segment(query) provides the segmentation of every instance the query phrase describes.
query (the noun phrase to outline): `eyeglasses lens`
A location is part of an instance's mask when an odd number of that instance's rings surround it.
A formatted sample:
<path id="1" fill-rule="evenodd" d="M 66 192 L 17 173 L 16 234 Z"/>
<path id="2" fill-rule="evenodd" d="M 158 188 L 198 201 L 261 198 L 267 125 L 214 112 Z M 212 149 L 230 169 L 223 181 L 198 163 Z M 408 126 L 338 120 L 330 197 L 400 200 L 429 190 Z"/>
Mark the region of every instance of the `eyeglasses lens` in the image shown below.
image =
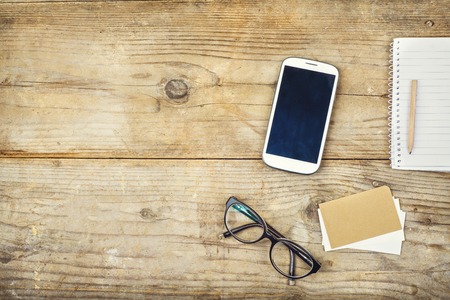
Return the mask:
<path id="1" fill-rule="evenodd" d="M 259 218 L 251 209 L 246 206 L 242 204 L 234 204 L 229 207 L 226 213 L 225 221 L 227 228 L 234 237 L 240 241 L 246 243 L 250 243 L 254 242 L 258 240 L 263 236 L 264 232 L 264 227 L 261 223 Z"/>
<path id="2" fill-rule="evenodd" d="M 286 276 L 293 275 L 298 276 L 302 276 L 308 274 L 312 268 L 313 263 L 307 255 L 303 256 L 306 260 L 310 262 L 310 265 L 297 255 L 295 254 L 293 255 L 294 263 L 294 274 L 290 274 L 291 251 L 290 248 L 295 248 L 294 244 L 288 241 L 278 241 L 274 246 L 271 252 L 271 259 L 276 268 Z"/>

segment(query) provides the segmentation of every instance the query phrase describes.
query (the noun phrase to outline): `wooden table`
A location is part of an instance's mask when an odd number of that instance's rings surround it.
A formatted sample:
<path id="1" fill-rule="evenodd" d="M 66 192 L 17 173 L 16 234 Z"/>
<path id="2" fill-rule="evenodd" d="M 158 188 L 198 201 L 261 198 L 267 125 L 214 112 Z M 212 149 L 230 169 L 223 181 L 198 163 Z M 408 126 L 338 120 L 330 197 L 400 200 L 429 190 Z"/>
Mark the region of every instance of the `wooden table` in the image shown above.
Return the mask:
<path id="1" fill-rule="evenodd" d="M 61 298 L 243 299 L 372 297 L 407 298 L 448 298 L 450 294 L 450 173 L 391 170 L 389 158 L 388 117 L 389 46 L 394 37 L 450 35 L 450 1 L 113 1 L 4 1 L 0 6 L 0 299 Z M 299 175 L 268 168 L 260 158 L 280 62 L 289 55 L 329 62 L 339 68 L 341 77 L 321 169 L 312 176 Z M 407 213 L 403 247 L 401 256 L 351 250 L 323 251 L 317 212 L 317 204 L 383 185 L 388 185 Z M 247 246 L 232 239 L 217 239 L 224 230 L 223 218 L 225 202 L 233 194 L 258 210 L 279 231 L 309 249 L 323 265 L 319 272 L 291 285 L 271 267 L 268 257 L 269 241 Z"/>

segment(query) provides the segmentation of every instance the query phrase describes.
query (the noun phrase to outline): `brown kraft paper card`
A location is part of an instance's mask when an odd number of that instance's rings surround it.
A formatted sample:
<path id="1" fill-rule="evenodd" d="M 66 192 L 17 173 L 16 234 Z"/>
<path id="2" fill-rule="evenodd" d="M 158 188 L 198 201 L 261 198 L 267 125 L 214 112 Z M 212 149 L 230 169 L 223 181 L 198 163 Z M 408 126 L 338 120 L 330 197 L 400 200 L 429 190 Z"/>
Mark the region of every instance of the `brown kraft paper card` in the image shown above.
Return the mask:
<path id="1" fill-rule="evenodd" d="M 402 229 L 398 215 L 393 201 L 393 197 L 389 187 L 384 186 L 378 188 L 327 202 L 319 204 L 320 209 L 330 242 L 331 247 L 335 248 L 370 238 Z"/>

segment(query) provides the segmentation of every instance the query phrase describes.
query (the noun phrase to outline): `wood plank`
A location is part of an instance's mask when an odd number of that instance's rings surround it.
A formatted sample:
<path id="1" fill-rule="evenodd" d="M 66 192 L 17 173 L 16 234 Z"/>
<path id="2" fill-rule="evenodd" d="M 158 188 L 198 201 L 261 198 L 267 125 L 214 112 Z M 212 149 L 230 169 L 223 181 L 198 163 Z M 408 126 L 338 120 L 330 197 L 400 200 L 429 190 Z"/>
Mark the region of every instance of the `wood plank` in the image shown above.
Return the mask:
<path id="1" fill-rule="evenodd" d="M 125 104 L 108 96 L 97 102 L 88 104 L 90 96 L 75 95 L 68 93 L 48 95 L 47 89 L 40 95 L 23 91 L 5 91 L 3 95 L 14 100 L 15 104 L 4 104 L 1 112 L 3 125 L 0 135 L 3 155 L 58 157 L 89 157 L 202 158 L 260 158 L 270 109 L 272 88 L 250 87 L 219 87 L 210 89 L 197 96 L 192 96 L 187 105 L 177 106 L 155 102 L 150 104 L 146 102 Z M 389 149 L 388 138 L 387 100 L 379 97 L 340 96 L 336 101 L 330 127 L 325 154 L 325 158 L 387 158 Z M 234 95 L 250 94 L 245 103 L 233 100 Z M 75 99 L 75 102 L 66 103 L 64 99 Z M 260 99 L 267 99 L 266 104 Z"/>
<path id="2" fill-rule="evenodd" d="M 450 247 L 448 229 L 450 206 L 449 173 L 424 172 L 419 177 L 408 171 L 393 171 L 385 161 L 326 161 L 318 173 L 310 176 L 301 176 L 268 168 L 261 161 L 243 160 L 164 160 L 0 159 L 0 297 L 97 297 L 114 299 L 119 297 L 156 298 L 231 298 L 315 297 L 319 298 L 354 297 L 429 298 L 444 298 L 450 293 L 448 272 Z M 347 250 L 334 252 L 323 252 L 317 214 L 318 203 L 365 190 L 385 184 L 389 185 L 407 213 L 405 229 L 406 237 L 401 256 Z M 311 251 L 323 265 L 317 274 L 298 281 L 296 287 L 286 286 L 286 281 L 273 270 L 268 261 L 268 242 L 245 246 L 232 239 L 219 240 L 217 235 L 224 230 L 223 220 L 224 204 L 229 195 L 235 195 L 259 211 L 273 226 Z"/>
<path id="3" fill-rule="evenodd" d="M 388 159 L 387 119 L 387 96 L 389 44 L 393 37 L 403 34 L 437 36 L 448 35 L 448 1 L 439 3 L 418 2 L 414 6 L 387 2 L 381 5 L 369 2 L 342 1 L 331 5 L 314 1 L 247 2 L 243 1 L 222 2 L 124 1 L 125 2 L 61 3 L 0 3 L 0 156 L 28 157 L 219 158 L 259 158 L 279 66 L 282 59 L 288 56 L 299 56 L 325 61 L 336 65 L 341 73 L 336 106 L 324 158 L 355 158 Z M 172 80 L 181 80 L 187 87 L 186 97 L 170 99 L 165 85 Z M 424 16 L 433 21 L 434 26 L 425 25 Z"/>

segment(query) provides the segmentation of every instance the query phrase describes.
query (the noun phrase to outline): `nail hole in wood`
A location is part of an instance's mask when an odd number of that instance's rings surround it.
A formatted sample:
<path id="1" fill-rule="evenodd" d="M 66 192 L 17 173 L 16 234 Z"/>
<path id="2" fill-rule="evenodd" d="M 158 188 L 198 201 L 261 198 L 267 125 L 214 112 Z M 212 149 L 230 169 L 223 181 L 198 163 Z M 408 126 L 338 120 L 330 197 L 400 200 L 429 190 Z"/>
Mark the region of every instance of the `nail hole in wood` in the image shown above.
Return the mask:
<path id="1" fill-rule="evenodd" d="M 427 20 L 425 23 L 425 25 L 430 26 L 428 27 L 433 27 L 434 26 L 434 22 L 431 20 Z"/>

